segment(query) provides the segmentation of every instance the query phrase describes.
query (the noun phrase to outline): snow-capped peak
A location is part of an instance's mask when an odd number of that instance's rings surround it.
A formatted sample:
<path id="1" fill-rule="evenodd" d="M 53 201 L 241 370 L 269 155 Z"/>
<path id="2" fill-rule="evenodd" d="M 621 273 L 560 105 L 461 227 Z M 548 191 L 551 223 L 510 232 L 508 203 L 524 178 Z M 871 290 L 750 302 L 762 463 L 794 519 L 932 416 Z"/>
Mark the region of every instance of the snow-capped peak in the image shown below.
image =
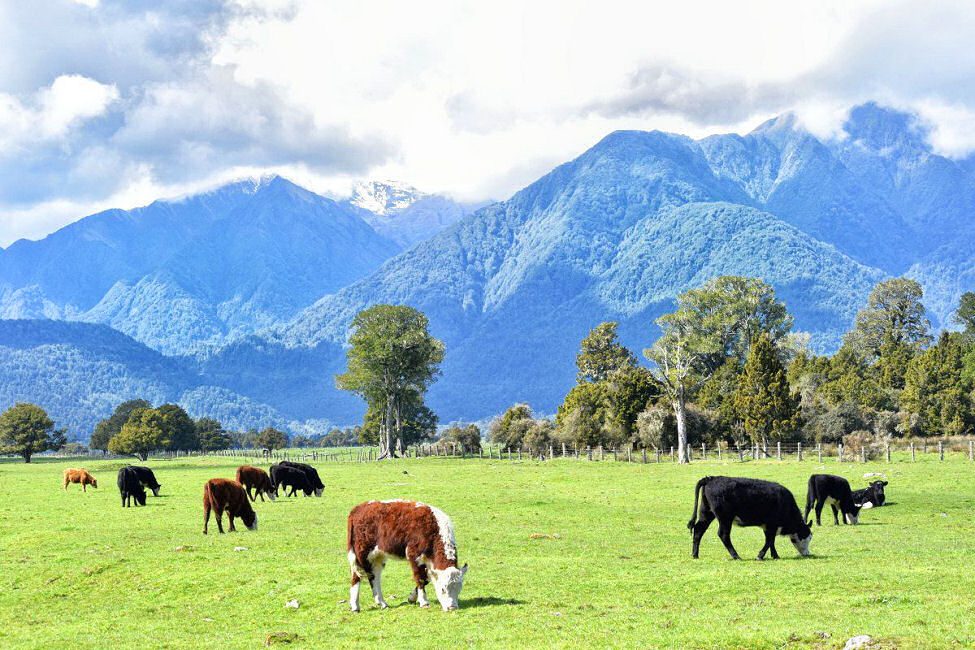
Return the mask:
<path id="1" fill-rule="evenodd" d="M 356 184 L 349 202 L 354 205 L 380 215 L 389 215 L 404 209 L 426 195 L 410 185 L 396 181 L 369 181 Z"/>

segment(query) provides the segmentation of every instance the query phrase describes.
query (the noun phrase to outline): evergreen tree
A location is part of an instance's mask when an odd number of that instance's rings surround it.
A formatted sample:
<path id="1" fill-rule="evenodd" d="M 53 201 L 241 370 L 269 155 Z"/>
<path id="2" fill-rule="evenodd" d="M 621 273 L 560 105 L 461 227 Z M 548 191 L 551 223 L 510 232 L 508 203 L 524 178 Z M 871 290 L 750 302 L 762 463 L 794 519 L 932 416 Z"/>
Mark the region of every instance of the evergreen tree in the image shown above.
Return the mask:
<path id="1" fill-rule="evenodd" d="M 871 363 L 881 354 L 882 347 L 888 343 L 908 346 L 918 351 L 931 340 L 929 333 L 930 323 L 925 317 L 925 309 L 922 303 L 923 290 L 918 282 L 904 278 L 895 278 L 878 283 L 869 295 L 867 308 L 859 311 L 856 317 L 854 329 L 847 334 L 845 345 L 849 345 L 855 352 Z"/>
<path id="2" fill-rule="evenodd" d="M 283 448 L 288 445 L 288 436 L 284 431 L 268 426 L 257 434 L 255 440 L 255 444 L 258 448 L 274 450 Z"/>
<path id="3" fill-rule="evenodd" d="M 214 419 L 208 418 L 202 418 L 196 421 L 195 426 L 200 449 L 205 452 L 227 449 L 233 447 L 233 440 L 230 434 L 224 430 L 220 422 Z"/>
<path id="4" fill-rule="evenodd" d="M 200 446 L 196 425 L 183 408 L 176 404 L 162 404 L 157 410 L 162 418 L 165 437 L 170 441 L 166 450 L 175 451 L 199 450 Z"/>
<path id="5" fill-rule="evenodd" d="M 41 407 L 28 403 L 18 403 L 6 410 L 0 417 L 0 453 L 9 454 L 16 454 L 24 458 L 26 463 L 30 463 L 33 455 L 44 451 L 60 449 L 66 442 L 65 432 L 54 429 L 54 423 Z"/>
<path id="6" fill-rule="evenodd" d="M 963 294 L 960 299 L 959 306 L 953 317 L 953 321 L 958 324 L 963 328 L 963 333 L 969 341 L 975 341 L 975 292 L 968 291 Z"/>
<path id="7" fill-rule="evenodd" d="M 905 411 L 918 415 L 921 432 L 926 435 L 957 435 L 970 431 L 973 423 L 971 396 L 972 382 L 966 378 L 964 358 L 966 350 L 962 335 L 944 332 L 939 338 L 938 342 L 912 361 L 906 373 L 904 390 L 901 395 L 901 404 Z"/>
<path id="8" fill-rule="evenodd" d="M 599 382 L 605 380 L 613 373 L 621 369 L 636 367 L 636 359 L 633 353 L 619 342 L 617 332 L 618 322 L 603 322 L 590 331 L 588 336 L 581 341 L 581 351 L 577 354 L 576 363 L 578 369 L 577 382 Z"/>
<path id="9" fill-rule="evenodd" d="M 765 334 L 760 334 L 752 347 L 739 380 L 734 400 L 746 432 L 753 440 L 764 442 L 785 437 L 795 431 L 799 424 L 799 398 L 792 394 L 784 368 L 777 355 L 772 341 Z"/>

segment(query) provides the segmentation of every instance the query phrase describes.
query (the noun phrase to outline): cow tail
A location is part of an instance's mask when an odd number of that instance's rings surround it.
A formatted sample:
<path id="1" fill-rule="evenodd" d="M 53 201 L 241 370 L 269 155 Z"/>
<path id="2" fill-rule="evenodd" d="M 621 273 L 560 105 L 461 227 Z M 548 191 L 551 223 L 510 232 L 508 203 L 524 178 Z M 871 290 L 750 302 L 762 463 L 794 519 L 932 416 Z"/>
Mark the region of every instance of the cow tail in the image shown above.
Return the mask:
<path id="1" fill-rule="evenodd" d="M 351 516 L 350 516 L 347 523 L 347 550 L 353 550 L 353 533 L 354 535 L 353 526 L 353 520 Z"/>
<path id="2" fill-rule="evenodd" d="M 688 523 L 688 529 L 692 531 L 696 523 L 698 515 L 699 497 L 701 489 L 707 484 L 709 477 L 704 477 L 697 482 L 695 489 L 695 496 L 694 507 L 690 521 Z"/>

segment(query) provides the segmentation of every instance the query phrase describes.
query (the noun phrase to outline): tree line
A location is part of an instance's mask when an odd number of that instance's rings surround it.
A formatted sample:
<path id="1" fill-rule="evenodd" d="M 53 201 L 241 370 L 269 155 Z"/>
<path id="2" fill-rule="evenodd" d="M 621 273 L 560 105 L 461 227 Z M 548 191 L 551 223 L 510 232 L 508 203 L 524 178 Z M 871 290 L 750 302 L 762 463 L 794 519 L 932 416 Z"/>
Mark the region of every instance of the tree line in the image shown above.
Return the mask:
<path id="1" fill-rule="evenodd" d="M 577 358 L 577 383 L 566 396 L 554 419 L 536 418 L 527 404 L 516 404 L 492 422 L 489 433 L 493 442 L 512 448 L 546 449 L 548 445 L 676 447 L 679 461 L 688 462 L 690 444 L 725 442 L 736 445 L 786 440 L 845 444 L 853 450 L 865 446 L 875 450 L 892 437 L 971 434 L 975 425 L 975 293 L 964 293 L 954 318 L 962 332 L 942 332 L 935 341 L 925 315 L 920 284 L 904 277 L 878 283 L 835 355 L 817 355 L 808 349 L 808 335 L 793 330 L 794 320 L 768 283 L 754 278 L 723 276 L 679 295 L 676 310 L 655 320 L 661 335 L 643 353 L 650 367 L 640 366 L 634 353 L 619 342 L 616 322 L 600 323 L 582 342 Z"/>

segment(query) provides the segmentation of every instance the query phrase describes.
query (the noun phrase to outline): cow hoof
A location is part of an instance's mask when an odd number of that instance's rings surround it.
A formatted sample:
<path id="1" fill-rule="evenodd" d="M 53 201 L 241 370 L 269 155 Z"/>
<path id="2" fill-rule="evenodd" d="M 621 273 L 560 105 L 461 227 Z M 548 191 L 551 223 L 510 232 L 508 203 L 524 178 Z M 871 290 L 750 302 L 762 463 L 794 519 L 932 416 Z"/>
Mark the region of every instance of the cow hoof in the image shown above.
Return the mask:
<path id="1" fill-rule="evenodd" d="M 423 603 L 419 605 L 421 608 L 425 608 L 429 607 L 429 603 Z"/>

